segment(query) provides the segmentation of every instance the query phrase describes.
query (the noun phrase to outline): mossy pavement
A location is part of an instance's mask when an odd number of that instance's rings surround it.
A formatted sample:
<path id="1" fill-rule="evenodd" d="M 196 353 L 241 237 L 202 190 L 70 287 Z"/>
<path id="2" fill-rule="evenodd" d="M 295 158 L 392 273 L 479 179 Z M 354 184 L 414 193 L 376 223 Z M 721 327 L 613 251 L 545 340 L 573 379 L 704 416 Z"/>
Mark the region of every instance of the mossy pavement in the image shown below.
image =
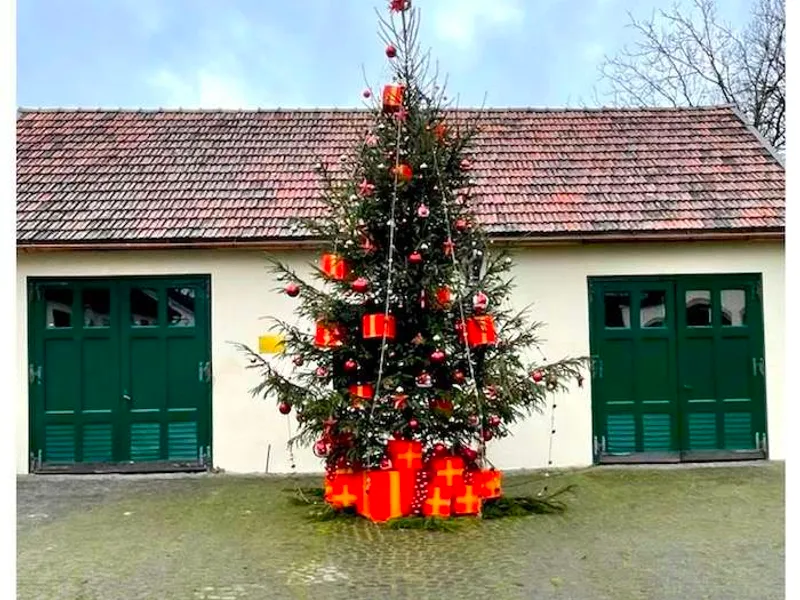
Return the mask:
<path id="1" fill-rule="evenodd" d="M 486 521 L 469 520 L 452 532 L 389 529 L 356 519 L 321 522 L 307 518 L 308 508 L 290 504 L 285 488 L 320 484 L 317 478 L 250 477 L 226 475 L 162 476 L 23 476 L 18 479 L 18 599 L 166 599 L 217 600 L 305 598 L 522 599 L 627 600 L 776 599 L 784 597 L 784 466 L 781 462 L 752 465 L 661 468 L 599 468 L 554 474 L 547 478 L 541 473 L 511 475 L 506 478 L 506 492 L 513 496 L 576 483 L 576 490 L 565 498 L 570 508 L 564 515 L 542 515 Z"/>

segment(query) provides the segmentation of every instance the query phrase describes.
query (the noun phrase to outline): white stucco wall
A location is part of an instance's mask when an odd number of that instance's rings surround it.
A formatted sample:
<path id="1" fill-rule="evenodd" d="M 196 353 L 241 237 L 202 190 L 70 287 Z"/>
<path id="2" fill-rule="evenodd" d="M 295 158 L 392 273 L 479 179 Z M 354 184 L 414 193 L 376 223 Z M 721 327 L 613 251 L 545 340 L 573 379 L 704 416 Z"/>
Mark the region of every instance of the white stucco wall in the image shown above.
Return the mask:
<path id="1" fill-rule="evenodd" d="M 86 252 L 17 254 L 18 327 L 17 332 L 17 472 L 28 472 L 27 332 L 26 278 L 38 276 L 106 276 L 188 274 L 210 274 L 212 290 L 213 439 L 214 465 L 231 472 L 264 472 L 268 445 L 271 445 L 270 472 L 289 472 L 289 459 L 285 446 L 288 435 L 286 419 L 276 411 L 274 404 L 254 399 L 247 393 L 257 377 L 244 369 L 245 361 L 227 342 L 238 341 L 257 347 L 258 337 L 268 328 L 261 317 L 270 315 L 293 320 L 294 300 L 271 291 L 275 284 L 268 273 L 262 252 L 238 250 L 177 250 L 157 252 Z M 546 246 L 517 251 L 515 274 L 518 286 L 512 303 L 520 307 L 534 302 L 534 317 L 549 324 L 543 332 L 547 359 L 589 354 L 587 276 L 755 272 L 763 274 L 769 435 L 771 458 L 782 459 L 785 455 L 785 442 L 781 425 L 784 415 L 783 391 L 784 373 L 784 247 L 782 243 L 718 243 L 586 245 Z M 558 401 L 553 452 L 553 466 L 582 466 L 592 462 L 590 381 L 587 376 L 586 383 Z M 541 415 L 516 426 L 515 436 L 489 444 L 490 459 L 501 469 L 530 468 L 547 466 L 549 415 Z M 298 471 L 321 471 L 320 462 L 306 449 L 295 453 Z M 302 273 L 312 254 L 286 252 L 281 258 Z"/>

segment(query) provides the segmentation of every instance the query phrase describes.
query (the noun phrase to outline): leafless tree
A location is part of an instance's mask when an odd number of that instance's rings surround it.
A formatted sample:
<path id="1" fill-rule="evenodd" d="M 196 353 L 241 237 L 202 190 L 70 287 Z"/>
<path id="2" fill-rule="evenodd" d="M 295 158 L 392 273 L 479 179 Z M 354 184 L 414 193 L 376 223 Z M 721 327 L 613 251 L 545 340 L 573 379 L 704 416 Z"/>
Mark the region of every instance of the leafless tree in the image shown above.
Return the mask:
<path id="1" fill-rule="evenodd" d="M 717 12 L 716 0 L 689 0 L 688 5 L 679 3 L 668 11 L 657 11 L 647 20 L 637 20 L 629 13 L 631 27 L 636 31 L 637 38 L 632 46 L 626 46 L 614 57 L 606 56 L 600 67 L 601 78 L 606 96 L 614 105 L 649 105 L 696 106 L 721 103 L 734 105 L 775 149 L 783 150 L 785 142 L 785 8 L 783 0 L 754 0 L 749 22 L 743 27 L 738 29 L 723 21 Z"/>

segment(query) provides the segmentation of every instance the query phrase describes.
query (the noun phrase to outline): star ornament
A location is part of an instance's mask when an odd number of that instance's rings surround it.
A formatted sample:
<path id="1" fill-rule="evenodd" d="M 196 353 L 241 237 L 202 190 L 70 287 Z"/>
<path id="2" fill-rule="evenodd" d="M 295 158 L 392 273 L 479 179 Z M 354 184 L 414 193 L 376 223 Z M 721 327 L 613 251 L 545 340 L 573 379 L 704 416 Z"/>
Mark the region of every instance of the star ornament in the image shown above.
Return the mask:
<path id="1" fill-rule="evenodd" d="M 370 196 L 374 193 L 375 187 L 372 183 L 368 182 L 365 178 L 358 186 L 359 193 L 362 197 L 366 197 Z"/>
<path id="2" fill-rule="evenodd" d="M 400 106 L 394 114 L 395 119 L 399 122 L 405 122 L 408 116 L 408 112 L 404 106 Z"/>
<path id="3" fill-rule="evenodd" d="M 366 136 L 365 140 L 365 144 L 369 147 L 376 147 L 378 144 L 378 138 L 375 134 L 370 134 Z"/>

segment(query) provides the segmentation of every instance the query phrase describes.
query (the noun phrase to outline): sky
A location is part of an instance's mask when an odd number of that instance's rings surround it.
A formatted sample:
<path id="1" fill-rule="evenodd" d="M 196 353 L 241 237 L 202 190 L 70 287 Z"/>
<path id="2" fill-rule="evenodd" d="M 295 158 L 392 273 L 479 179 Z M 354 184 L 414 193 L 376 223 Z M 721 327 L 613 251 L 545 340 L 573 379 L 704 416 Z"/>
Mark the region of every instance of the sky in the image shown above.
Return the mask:
<path id="1" fill-rule="evenodd" d="M 25 0 L 17 3 L 17 104 L 23 107 L 148 108 L 295 108 L 360 106 L 365 82 L 379 90 L 390 75 L 383 43 L 378 39 L 376 9 L 388 14 L 385 0 Z M 413 0 L 421 14 L 420 43 L 438 63 L 440 73 L 447 75 L 447 92 L 461 106 L 583 107 L 603 104 L 602 86 L 598 86 L 598 67 L 605 53 L 611 55 L 632 39 L 627 12 L 641 19 L 658 9 L 669 8 L 675 0 Z M 746 20 L 749 0 L 721 0 L 722 16 L 735 23 Z"/>

